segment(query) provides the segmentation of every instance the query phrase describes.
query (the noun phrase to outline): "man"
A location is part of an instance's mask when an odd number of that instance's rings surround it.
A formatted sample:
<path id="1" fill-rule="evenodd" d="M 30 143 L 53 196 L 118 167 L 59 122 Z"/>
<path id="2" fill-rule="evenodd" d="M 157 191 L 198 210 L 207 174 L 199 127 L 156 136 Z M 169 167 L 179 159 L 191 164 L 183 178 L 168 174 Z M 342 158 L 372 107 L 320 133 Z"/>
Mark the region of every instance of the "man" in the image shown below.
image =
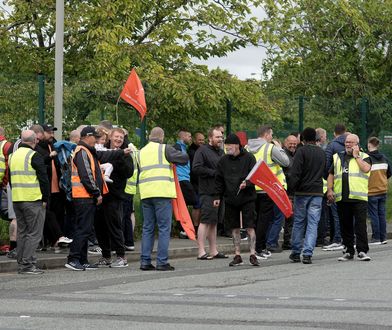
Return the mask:
<path id="1" fill-rule="evenodd" d="M 325 150 L 326 156 L 326 165 L 324 173 L 324 178 L 327 179 L 329 171 L 333 161 L 333 156 L 337 153 L 341 152 L 345 150 L 346 129 L 345 125 L 341 124 L 336 124 L 334 130 L 334 139 L 327 146 Z M 332 250 L 339 250 L 343 249 L 341 234 L 340 229 L 340 223 L 336 203 L 332 203 L 330 206 L 329 218 L 330 222 L 330 240 L 331 244 L 324 247 L 323 249 L 327 251 Z"/>
<path id="2" fill-rule="evenodd" d="M 140 269 L 144 271 L 154 270 L 163 271 L 173 271 L 175 268 L 168 263 L 168 250 L 170 241 L 170 237 L 172 218 L 172 199 L 176 197 L 176 193 L 173 170 L 170 163 L 174 163 L 185 164 L 189 159 L 188 155 L 176 150 L 172 147 L 163 143 L 164 137 L 164 133 L 163 129 L 159 127 L 155 127 L 151 131 L 148 144 L 139 151 L 139 164 L 140 168 L 139 183 L 139 188 L 143 214 L 144 219 L 143 223 L 142 240 L 141 263 Z M 157 252 L 156 267 L 152 266 L 151 255 L 154 244 L 155 230 L 156 223 L 158 227 L 158 247 Z"/>
<path id="3" fill-rule="evenodd" d="M 22 131 L 21 138 L 21 143 L 18 150 L 13 153 L 9 160 L 10 178 L 10 184 L 12 188 L 12 194 L 13 206 L 18 220 L 17 237 L 17 251 L 18 273 L 23 274 L 35 275 L 42 274 L 42 270 L 36 267 L 36 259 L 35 252 L 42 237 L 45 215 L 45 210 L 49 195 L 49 183 L 44 162 L 40 154 L 34 151 L 36 144 L 36 136 L 34 132 L 30 130 Z"/>
<path id="4" fill-rule="evenodd" d="M 191 169 L 190 176 L 190 182 L 192 183 L 196 196 L 197 201 L 196 202 L 192 209 L 192 218 L 196 233 L 198 231 L 198 227 L 200 222 L 200 208 L 201 208 L 197 176 L 195 175 L 192 169 L 194 156 L 196 152 L 199 147 L 205 144 L 205 139 L 204 135 L 200 132 L 196 132 L 194 135 L 193 142 L 188 149 L 189 160 Z"/>
<path id="5" fill-rule="evenodd" d="M 369 249 L 368 244 L 366 223 L 368 203 L 368 183 L 369 173 L 371 169 L 371 161 L 368 155 L 360 151 L 359 146 L 359 139 L 357 135 L 353 134 L 348 134 L 345 140 L 345 150 L 334 155 L 333 162 L 329 171 L 327 197 L 331 202 L 336 201 L 340 222 L 341 232 L 345 249 L 342 256 L 337 260 L 342 261 L 346 261 L 354 259 L 354 241 L 358 254 L 358 260 L 363 261 L 370 261 L 371 259 L 367 254 Z M 354 228 L 355 230 L 355 239 L 354 236 Z"/>
<path id="6" fill-rule="evenodd" d="M 179 182 L 184 199 L 187 206 L 192 206 L 196 205 L 197 201 L 196 195 L 193 186 L 190 181 L 190 163 L 189 161 L 184 165 L 180 165 L 176 166 L 176 171 Z M 178 141 L 174 144 L 174 148 L 184 154 L 187 154 L 187 147 L 192 141 L 192 137 L 190 132 L 185 129 L 181 129 L 178 134 Z M 178 221 L 178 225 L 180 229 L 179 238 L 188 238 L 180 223 Z"/>
<path id="7" fill-rule="evenodd" d="M 130 155 L 117 159 L 110 162 L 113 166 L 113 171 L 111 175 L 112 182 L 107 182 L 109 192 L 103 196 L 102 204 L 97 210 L 95 221 L 95 230 L 99 245 L 102 250 L 102 258 L 98 261 L 97 266 L 108 266 L 114 268 L 120 268 L 129 266 L 125 257 L 124 238 L 122 229 L 123 207 L 123 203 L 126 199 L 125 190 L 127 179 L 131 177 L 133 173 L 133 163 Z M 112 150 L 120 150 L 125 149 L 123 145 L 125 135 L 123 129 L 119 128 L 115 128 L 110 131 L 109 143 L 108 147 Z M 116 251 L 116 260 L 112 262 L 111 257 L 111 251 Z"/>
<path id="8" fill-rule="evenodd" d="M 293 135 L 288 135 L 285 140 L 283 149 L 288 157 L 291 164 L 287 167 L 282 167 L 287 181 L 289 180 L 290 170 L 292 166 L 294 155 L 296 151 L 298 142 L 297 137 Z M 293 216 L 289 216 L 291 217 L 285 219 L 284 226 L 283 242 L 282 246 L 283 250 L 291 250 L 291 238 L 293 223 Z M 289 196 L 292 201 L 294 196 Z"/>
<path id="9" fill-rule="evenodd" d="M 312 259 L 313 251 L 316 244 L 318 224 L 320 219 L 323 194 L 323 177 L 325 158 L 324 152 L 320 147 L 316 145 L 316 130 L 312 128 L 305 128 L 302 133 L 304 145 L 295 153 L 288 183 L 288 187 L 289 195 L 294 195 L 294 218 L 292 234 L 292 252 L 289 258 L 294 262 L 301 262 L 300 256 L 302 251 L 302 262 L 305 264 L 312 264 Z"/>
<path id="10" fill-rule="evenodd" d="M 270 197 L 261 188 L 256 187 L 257 198 L 256 203 L 257 220 L 256 225 L 256 256 L 260 259 L 265 259 L 271 255 L 267 248 L 273 249 L 278 253 L 278 240 L 284 218 L 284 216 L 276 206 Z M 255 156 L 256 160 L 262 159 L 268 165 L 271 170 L 277 177 L 282 185 L 287 188 L 285 176 L 282 167 L 288 167 L 290 163 L 288 156 L 282 148 L 279 142 L 273 139 L 273 132 L 272 127 L 268 125 L 263 125 L 258 130 L 258 138 L 248 140 L 248 150 Z"/>
<path id="11" fill-rule="evenodd" d="M 256 194 L 254 185 L 245 179 L 256 163 L 255 157 L 241 147 L 239 138 L 234 134 L 229 134 L 225 141 L 226 154 L 219 161 L 217 166 L 216 181 L 217 192 L 221 198 L 225 200 L 225 216 L 226 224 L 232 232 L 235 254 L 234 258 L 229 264 L 229 266 L 238 266 L 244 264 L 240 252 L 241 238 L 240 229 L 245 227 L 249 236 L 250 248 L 250 264 L 256 267 L 260 265 L 255 254 L 256 235 L 254 230 L 255 224 L 255 208 Z M 220 199 L 216 199 L 213 204 L 219 207 Z"/>
<path id="12" fill-rule="evenodd" d="M 219 214 L 219 206 L 213 203 L 218 199 L 219 195 L 216 188 L 215 179 L 217 165 L 220 159 L 223 155 L 222 145 L 223 135 L 220 130 L 212 128 L 208 133 L 208 137 L 209 143 L 200 147 L 196 152 L 193 163 L 193 172 L 199 179 L 199 192 L 201 204 L 201 217 L 197 235 L 198 243 L 198 260 L 209 260 L 213 258 L 228 258 L 225 255 L 217 251 L 216 239 L 217 235 L 217 226 Z M 205 244 L 206 238 L 209 242 L 210 256 L 206 253 Z"/>
<path id="13" fill-rule="evenodd" d="M 318 128 L 316 128 L 316 141 L 319 146 L 325 151 L 327 147 L 328 143 L 327 142 L 327 135 L 326 130 L 320 127 Z"/>
<path id="14" fill-rule="evenodd" d="M 69 138 L 70 142 L 77 144 L 79 143 L 80 139 L 80 130 L 74 130 L 70 132 L 70 134 Z"/>
<path id="15" fill-rule="evenodd" d="M 370 244 L 375 245 L 387 243 L 386 228 L 386 213 L 385 206 L 388 188 L 388 179 L 392 176 L 390 163 L 384 154 L 380 153 L 378 149 L 379 148 L 380 140 L 376 137 L 370 137 L 367 145 L 368 149 L 368 154 L 370 157 L 372 165 L 369 180 L 368 203 L 368 212 L 372 227 L 372 238 Z"/>
<path id="16" fill-rule="evenodd" d="M 73 241 L 70 246 L 70 251 L 68 257 L 68 261 L 65 265 L 66 268 L 77 271 L 90 270 L 96 269 L 97 265 L 89 264 L 87 257 L 88 239 L 91 233 L 96 209 L 96 207 L 102 203 L 103 195 L 108 192 L 100 167 L 100 161 L 105 162 L 121 158 L 130 153 L 130 149 L 110 151 L 98 152 L 94 148 L 98 135 L 93 126 L 87 126 L 81 130 L 81 139 L 74 152 L 72 164 L 72 195 L 75 213 L 76 225 Z"/>

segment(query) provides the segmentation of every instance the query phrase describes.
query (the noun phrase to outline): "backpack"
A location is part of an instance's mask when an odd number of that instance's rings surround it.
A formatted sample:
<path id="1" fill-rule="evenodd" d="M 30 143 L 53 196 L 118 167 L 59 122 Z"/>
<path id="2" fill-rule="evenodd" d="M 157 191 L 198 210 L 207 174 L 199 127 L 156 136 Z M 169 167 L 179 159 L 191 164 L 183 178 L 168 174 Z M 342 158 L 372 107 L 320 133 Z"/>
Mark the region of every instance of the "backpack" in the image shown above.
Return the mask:
<path id="1" fill-rule="evenodd" d="M 72 184 L 71 180 L 72 172 L 72 158 L 73 152 L 76 148 L 76 144 L 68 141 L 62 140 L 63 141 L 58 141 L 53 145 L 57 153 L 57 157 L 60 164 L 60 169 L 61 175 L 59 183 L 60 188 L 65 192 L 68 201 L 72 201 Z"/>

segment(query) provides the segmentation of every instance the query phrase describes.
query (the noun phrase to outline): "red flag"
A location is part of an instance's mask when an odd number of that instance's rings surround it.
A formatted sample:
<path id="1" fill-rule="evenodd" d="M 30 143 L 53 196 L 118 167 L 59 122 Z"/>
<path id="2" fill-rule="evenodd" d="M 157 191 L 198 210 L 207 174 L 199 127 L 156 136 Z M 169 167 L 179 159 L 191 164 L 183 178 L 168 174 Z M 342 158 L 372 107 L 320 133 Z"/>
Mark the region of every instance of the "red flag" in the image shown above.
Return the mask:
<path id="1" fill-rule="evenodd" d="M 132 70 L 125 84 L 120 96 L 123 100 L 133 106 L 140 114 L 142 121 L 147 111 L 145 98 L 144 89 L 140 80 L 134 68 Z"/>
<path id="2" fill-rule="evenodd" d="M 250 181 L 264 190 L 268 195 L 275 203 L 286 217 L 287 218 L 293 214 L 292 205 L 288 196 L 284 188 L 280 182 L 277 178 L 272 172 L 264 161 L 260 159 L 248 175 L 246 179 Z"/>
<path id="3" fill-rule="evenodd" d="M 240 140 L 241 146 L 246 146 L 248 144 L 247 133 L 244 131 L 237 131 L 236 134 L 237 136 Z"/>
<path id="4" fill-rule="evenodd" d="M 195 230 L 193 224 L 191 217 L 190 217 L 188 209 L 184 199 L 178 179 L 176 172 L 176 168 L 173 164 L 173 170 L 176 190 L 177 198 L 172 200 L 173 211 L 175 219 L 180 222 L 189 239 L 196 240 Z"/>

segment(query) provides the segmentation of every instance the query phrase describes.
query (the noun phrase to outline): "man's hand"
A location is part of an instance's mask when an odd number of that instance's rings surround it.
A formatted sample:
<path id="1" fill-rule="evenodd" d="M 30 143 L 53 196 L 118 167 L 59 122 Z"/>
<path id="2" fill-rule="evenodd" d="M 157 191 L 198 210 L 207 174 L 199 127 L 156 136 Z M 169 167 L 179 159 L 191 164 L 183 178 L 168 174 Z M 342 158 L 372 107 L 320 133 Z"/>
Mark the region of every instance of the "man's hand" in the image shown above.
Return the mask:
<path id="1" fill-rule="evenodd" d="M 123 149 L 124 153 L 124 155 L 130 155 L 132 151 L 132 149 L 128 147 L 128 148 Z"/>
<path id="2" fill-rule="evenodd" d="M 242 190 L 246 188 L 246 181 L 244 181 L 240 184 L 239 189 Z"/>
<path id="3" fill-rule="evenodd" d="M 42 202 L 42 207 L 45 208 L 46 208 L 47 204 L 47 202 Z"/>
<path id="4" fill-rule="evenodd" d="M 327 192 L 327 198 L 329 202 L 333 203 L 335 199 L 335 195 L 332 189 L 328 189 Z"/>
<path id="5" fill-rule="evenodd" d="M 57 156 L 57 152 L 55 151 L 51 151 L 49 155 L 52 159 L 53 158 Z"/>
<path id="6" fill-rule="evenodd" d="M 360 150 L 358 145 L 356 145 L 352 147 L 352 153 L 354 158 L 357 158 L 359 155 Z"/>
<path id="7" fill-rule="evenodd" d="M 280 142 L 276 140 L 272 140 L 271 142 L 276 146 L 281 148 L 282 147 Z"/>
<path id="8" fill-rule="evenodd" d="M 214 208 L 215 207 L 219 207 L 220 203 L 220 200 L 214 200 L 213 203 Z"/>
<path id="9" fill-rule="evenodd" d="M 97 196 L 97 201 L 96 205 L 98 205 L 102 204 L 102 198 L 101 194 L 98 198 Z"/>

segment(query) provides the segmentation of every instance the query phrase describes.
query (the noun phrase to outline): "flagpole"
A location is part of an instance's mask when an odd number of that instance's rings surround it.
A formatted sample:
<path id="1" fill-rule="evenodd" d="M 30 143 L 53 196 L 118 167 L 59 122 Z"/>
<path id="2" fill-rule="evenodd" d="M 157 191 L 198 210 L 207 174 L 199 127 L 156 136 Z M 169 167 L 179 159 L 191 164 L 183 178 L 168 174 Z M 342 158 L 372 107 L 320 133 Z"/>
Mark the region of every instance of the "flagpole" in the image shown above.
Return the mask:
<path id="1" fill-rule="evenodd" d="M 119 126 L 118 111 L 118 104 L 120 100 L 121 96 L 119 96 L 117 100 L 115 110 L 116 108 L 116 118 L 117 126 Z"/>
<path id="2" fill-rule="evenodd" d="M 57 131 L 55 131 L 55 136 L 57 140 L 62 140 L 62 131 L 63 109 L 63 73 L 64 31 L 64 0 L 56 0 L 56 21 L 55 40 L 56 38 L 55 47 L 55 84 L 54 107 L 54 124 L 57 128 Z"/>

